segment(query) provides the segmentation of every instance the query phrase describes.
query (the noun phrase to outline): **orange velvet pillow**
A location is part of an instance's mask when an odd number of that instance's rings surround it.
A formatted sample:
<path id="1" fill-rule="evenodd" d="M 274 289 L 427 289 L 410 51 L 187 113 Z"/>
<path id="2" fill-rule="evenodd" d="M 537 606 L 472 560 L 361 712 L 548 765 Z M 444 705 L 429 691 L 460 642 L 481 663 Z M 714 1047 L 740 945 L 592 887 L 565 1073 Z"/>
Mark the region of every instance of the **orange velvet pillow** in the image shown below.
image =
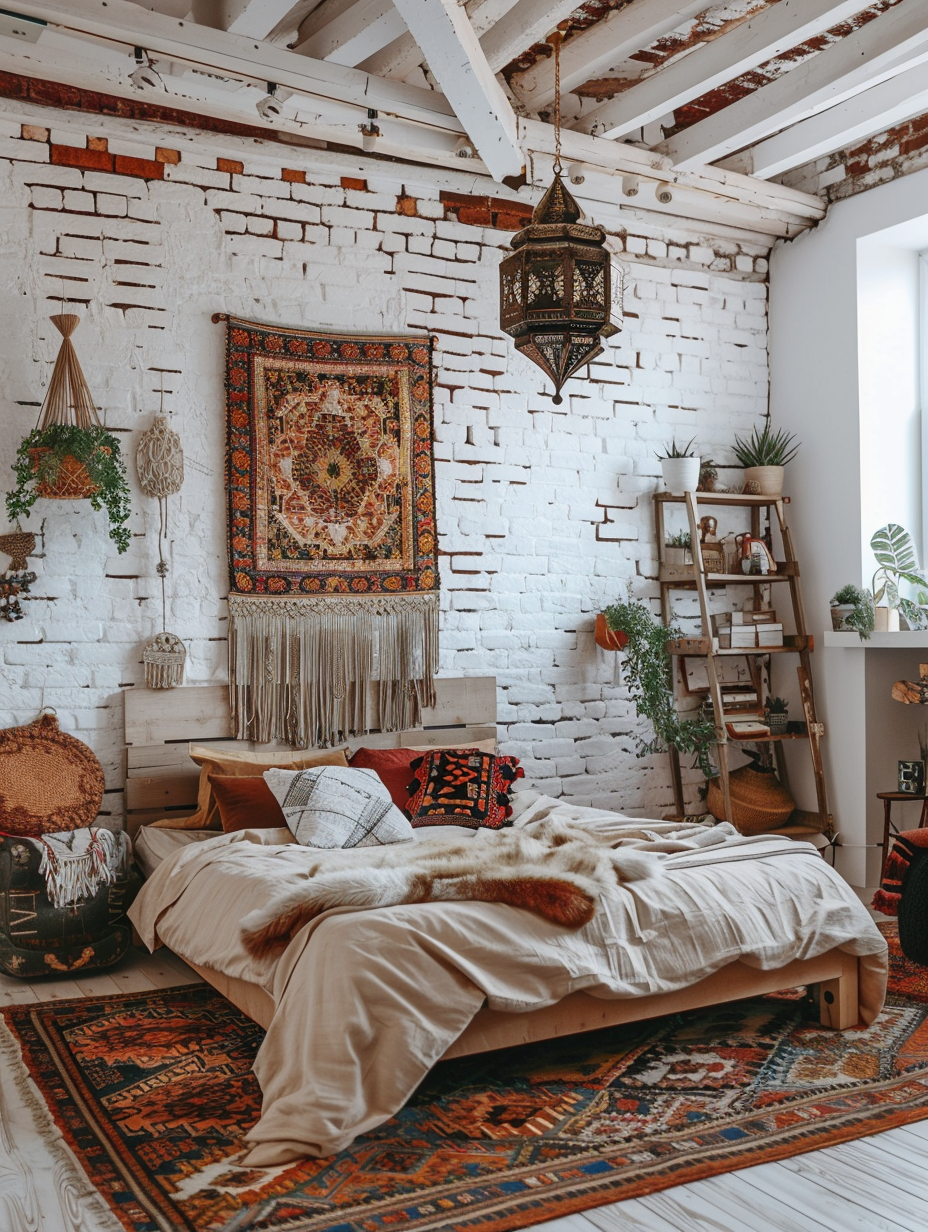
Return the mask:
<path id="1" fill-rule="evenodd" d="M 209 780 L 218 808 L 223 831 L 228 832 L 250 829 L 286 828 L 287 824 L 282 810 L 263 777 L 226 777 L 218 775 L 209 775 Z"/>

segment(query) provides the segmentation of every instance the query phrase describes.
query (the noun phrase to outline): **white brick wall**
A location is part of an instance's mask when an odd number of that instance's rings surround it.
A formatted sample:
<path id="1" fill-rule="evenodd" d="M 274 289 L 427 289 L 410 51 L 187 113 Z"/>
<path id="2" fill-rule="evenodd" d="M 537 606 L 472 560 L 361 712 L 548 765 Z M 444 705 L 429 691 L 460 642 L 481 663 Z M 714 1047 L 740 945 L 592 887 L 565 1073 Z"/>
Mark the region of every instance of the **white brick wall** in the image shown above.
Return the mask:
<path id="1" fill-rule="evenodd" d="M 56 707 L 62 725 L 89 742 L 105 765 L 111 823 L 122 817 L 122 691 L 142 684 L 141 646 L 161 626 L 156 561 L 157 506 L 139 494 L 132 463 L 138 433 L 157 411 L 159 386 L 186 453 L 186 485 L 170 503 L 169 627 L 188 643 L 187 684 L 226 679 L 226 564 L 223 489 L 223 330 L 209 320 L 218 311 L 286 325 L 365 332 L 423 330 L 436 334 L 435 425 L 442 592 L 441 674 L 496 673 L 503 749 L 522 757 L 527 777 L 552 794 L 652 815 L 671 803 L 666 758 L 635 759 L 631 735 L 636 724 L 609 656 L 592 643 L 593 614 L 632 583 L 637 595 L 654 596 L 655 555 L 651 501 L 660 468 L 654 450 L 671 436 L 697 437 L 704 453 L 727 463 L 732 433 L 746 431 L 767 408 L 765 248 L 635 224 L 615 234 L 614 246 L 627 262 L 626 325 L 584 378 L 569 383 L 563 405 L 555 408 L 540 372 L 517 354 L 497 326 L 497 266 L 511 235 L 447 218 L 436 185 L 423 185 L 424 172 L 369 162 L 366 191 L 341 185 L 341 174 L 358 177 L 358 162 L 241 142 L 243 174 L 217 169 L 230 141 L 149 127 L 139 136 L 114 119 L 110 152 L 151 160 L 156 145 L 182 150 L 161 181 L 49 163 L 49 144 L 7 136 L 0 164 L 0 491 L 12 486 L 7 465 L 35 421 L 59 340 L 48 319 L 64 297 L 84 318 L 73 340 L 108 427 L 122 434 L 133 483 L 132 547 L 120 558 L 107 538 L 104 517 L 83 504 L 40 502 L 27 525 L 42 532 L 35 596 L 19 624 L 0 623 L 0 725 L 29 721 L 43 705 Z M 52 126 L 52 142 L 82 149 L 88 117 L 31 109 L 29 124 Z M 305 183 L 281 179 L 281 166 L 308 168 Z M 395 213 L 399 196 L 416 198 L 417 216 Z M 95 119 L 97 140 L 108 122 Z"/>

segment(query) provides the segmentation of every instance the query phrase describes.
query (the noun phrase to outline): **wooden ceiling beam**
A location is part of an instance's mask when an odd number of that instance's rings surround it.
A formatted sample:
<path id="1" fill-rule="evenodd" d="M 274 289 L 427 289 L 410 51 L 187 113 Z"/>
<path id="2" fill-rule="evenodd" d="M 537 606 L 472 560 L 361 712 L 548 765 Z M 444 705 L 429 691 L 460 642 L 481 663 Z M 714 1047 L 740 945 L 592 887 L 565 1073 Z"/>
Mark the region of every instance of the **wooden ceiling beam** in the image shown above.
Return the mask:
<path id="1" fill-rule="evenodd" d="M 491 69 L 465 11 L 456 0 L 395 0 L 396 6 L 428 62 L 430 71 L 474 144 L 476 150 L 493 177 L 499 181 L 521 173 L 525 162 L 519 144 L 516 118 L 509 101 Z"/>
<path id="2" fill-rule="evenodd" d="M 610 13 L 602 20 L 567 40 L 561 48 L 561 81 L 562 95 L 591 80 L 610 73 L 632 54 L 645 48 L 706 8 L 708 0 L 649 0 L 649 3 L 636 3 Z M 554 73 L 553 60 L 538 60 L 530 69 L 513 76 L 510 85 L 518 100 L 530 111 L 538 111 L 554 99 Z"/>
<path id="3" fill-rule="evenodd" d="M 300 29 L 300 40 L 294 48 L 295 53 L 344 65 L 355 66 L 368 57 L 381 50 L 406 32 L 406 25 L 392 0 L 353 0 L 348 4 L 338 3 L 339 11 L 333 12 L 330 20 L 316 21 L 318 9 Z M 301 36 L 311 20 L 315 29 L 305 37 Z M 319 8 L 332 11 L 329 5 L 324 5 Z"/>
<path id="4" fill-rule="evenodd" d="M 724 34 L 697 47 L 686 56 L 654 72 L 637 84 L 583 115 L 574 125 L 580 130 L 609 138 L 617 138 L 673 112 L 679 107 L 738 77 L 763 63 L 819 34 L 860 10 L 862 0 L 780 0 L 776 5 L 762 10 Z"/>
<path id="5" fill-rule="evenodd" d="M 732 165 L 739 171 L 764 179 L 778 175 L 835 151 L 853 146 L 871 136 L 928 111 L 928 63 L 923 63 L 866 90 L 830 109 L 796 124 L 733 158 Z"/>
<path id="6" fill-rule="evenodd" d="M 220 0 L 217 13 L 219 27 L 229 32 L 253 38 L 264 39 L 295 8 L 296 0 Z"/>
<path id="7" fill-rule="evenodd" d="M 715 161 L 754 144 L 780 130 L 842 102 L 865 89 L 928 59 L 928 29 L 922 4 L 902 3 L 783 74 L 777 79 L 654 147 L 669 156 L 676 167 L 691 168 Z"/>

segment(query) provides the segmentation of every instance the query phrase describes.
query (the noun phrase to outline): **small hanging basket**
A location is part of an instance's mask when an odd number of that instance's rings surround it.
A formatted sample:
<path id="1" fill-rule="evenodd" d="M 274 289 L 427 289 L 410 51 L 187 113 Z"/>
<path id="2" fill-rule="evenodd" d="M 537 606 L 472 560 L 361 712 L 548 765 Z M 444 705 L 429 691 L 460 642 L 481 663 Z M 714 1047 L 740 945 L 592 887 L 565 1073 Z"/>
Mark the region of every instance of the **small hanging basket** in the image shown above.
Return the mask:
<path id="1" fill-rule="evenodd" d="M 628 635 L 621 630 L 609 630 L 604 613 L 600 613 L 595 616 L 594 639 L 597 645 L 604 649 L 612 651 L 621 651 L 626 645 L 628 641 Z"/>
<path id="2" fill-rule="evenodd" d="M 37 495 L 42 498 L 64 500 L 87 499 L 94 495 L 100 489 L 91 479 L 85 464 L 69 454 L 65 454 L 58 460 L 56 465 L 47 465 L 46 473 L 39 478 L 36 487 Z M 43 465 L 43 461 L 54 451 L 47 447 L 39 447 L 28 450 L 34 473 L 38 474 Z M 102 452 L 109 454 L 110 450 L 105 446 L 99 446 Z"/>

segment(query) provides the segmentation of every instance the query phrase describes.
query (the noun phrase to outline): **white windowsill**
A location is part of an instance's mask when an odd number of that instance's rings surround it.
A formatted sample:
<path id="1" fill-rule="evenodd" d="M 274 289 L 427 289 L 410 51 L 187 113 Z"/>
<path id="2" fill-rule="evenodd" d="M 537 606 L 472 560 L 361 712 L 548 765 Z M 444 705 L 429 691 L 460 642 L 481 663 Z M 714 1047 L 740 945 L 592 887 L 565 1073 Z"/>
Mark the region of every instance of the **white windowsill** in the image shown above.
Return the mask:
<path id="1" fill-rule="evenodd" d="M 825 631 L 823 637 L 824 646 L 854 649 L 901 649 L 928 648 L 928 630 L 888 632 L 886 633 L 873 633 L 868 641 L 862 641 L 855 632 L 843 632 Z"/>

